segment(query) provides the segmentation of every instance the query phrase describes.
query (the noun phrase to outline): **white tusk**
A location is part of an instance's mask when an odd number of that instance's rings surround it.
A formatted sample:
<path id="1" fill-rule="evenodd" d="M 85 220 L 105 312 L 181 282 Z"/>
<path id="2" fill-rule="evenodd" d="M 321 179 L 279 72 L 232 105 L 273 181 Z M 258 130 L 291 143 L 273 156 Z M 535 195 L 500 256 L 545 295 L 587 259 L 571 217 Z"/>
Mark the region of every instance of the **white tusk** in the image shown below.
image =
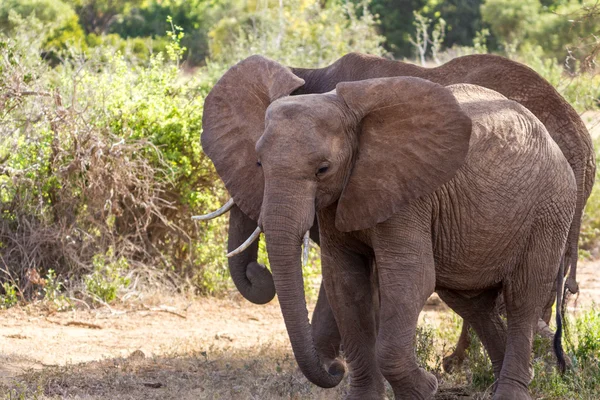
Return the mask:
<path id="1" fill-rule="evenodd" d="M 306 231 L 306 232 L 303 239 L 303 266 L 305 266 L 308 264 L 308 260 L 310 245 L 310 231 Z"/>
<path id="2" fill-rule="evenodd" d="M 257 227 L 253 233 L 251 234 L 249 238 L 236 249 L 227 254 L 228 259 L 229 258 L 241 253 L 242 252 L 250 246 L 259 236 L 261 232 L 261 228 Z"/>
<path id="3" fill-rule="evenodd" d="M 192 216 L 193 221 L 194 220 L 209 220 L 220 216 L 229 211 L 235 204 L 233 198 L 231 198 L 220 208 L 217 210 L 213 212 L 203 215 Z"/>

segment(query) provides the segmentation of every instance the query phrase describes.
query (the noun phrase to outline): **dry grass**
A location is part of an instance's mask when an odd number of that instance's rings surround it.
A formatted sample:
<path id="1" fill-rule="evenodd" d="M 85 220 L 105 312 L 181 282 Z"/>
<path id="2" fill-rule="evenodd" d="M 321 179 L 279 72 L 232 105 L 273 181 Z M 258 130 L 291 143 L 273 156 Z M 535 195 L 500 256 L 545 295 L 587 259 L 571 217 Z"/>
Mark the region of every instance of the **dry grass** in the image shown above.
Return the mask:
<path id="1" fill-rule="evenodd" d="M 50 367 L 40 371 L 31 371 L 0 387 L 0 393 L 6 398 L 29 398 L 46 399 L 65 398 L 88 399 L 288 399 L 342 399 L 347 390 L 349 381 L 348 377 L 335 389 L 320 389 L 309 383 L 298 369 L 289 348 L 277 346 L 265 346 L 253 349 L 240 350 L 232 346 L 216 350 L 188 350 L 178 354 L 166 354 L 162 356 L 145 358 L 141 352 L 136 352 L 127 358 L 118 358 L 60 367 Z M 435 399 L 487 398 L 468 392 L 466 388 L 442 387 Z M 388 387 L 388 398 L 392 398 L 391 393 Z"/>
<path id="2" fill-rule="evenodd" d="M 0 399 L 282 399 L 341 399 L 348 389 L 348 377 L 335 389 L 323 390 L 309 383 L 298 369 L 292 353 L 277 302 L 262 306 L 253 305 L 236 296 L 224 299 L 172 297 L 156 293 L 151 295 L 143 294 L 125 304 L 116 304 L 96 310 L 78 309 L 57 313 L 40 306 L 17 307 L 0 311 Z M 441 373 L 441 358 L 452 350 L 458 335 L 460 320 L 442 305 L 433 304 L 422 313 L 421 326 L 425 328 L 418 337 L 417 353 L 426 356 L 428 368 L 438 376 L 441 387 L 435 399 L 489 399 L 491 390 L 480 376 L 485 375 L 485 359 L 471 360 L 454 375 Z M 532 393 L 535 399 L 597 399 L 599 389 L 588 388 L 585 396 L 574 390 L 587 382 L 570 377 L 556 388 L 551 378 L 538 382 Z M 600 280 L 594 275 L 600 263 L 581 263 L 580 276 L 582 291 L 576 307 L 584 311 L 600 298 Z M 538 371 L 553 371 L 553 358 L 546 359 Z M 572 318 L 572 329 L 576 329 L 573 307 L 576 299 L 570 299 L 569 314 Z M 394 398 L 388 387 L 388 398 Z"/>
<path id="3" fill-rule="evenodd" d="M 259 307 L 236 299 L 197 299 L 191 302 L 184 298 L 155 297 L 125 306 L 113 306 L 111 310 L 76 310 L 53 314 L 40 307 L 15 308 L 0 312 L 0 399 L 47 399 L 64 398 L 87 399 L 294 399 L 341 399 L 348 388 L 348 376 L 339 387 L 329 390 L 320 389 L 309 383 L 299 370 L 293 356 L 277 303 Z M 436 307 L 423 314 L 429 324 L 443 324 L 450 330 L 457 330 L 451 313 Z M 464 389 L 442 389 L 439 399 L 455 399 Z M 444 388 L 456 387 L 456 377 L 442 377 Z M 174 310 L 178 314 L 159 312 L 161 306 Z"/>

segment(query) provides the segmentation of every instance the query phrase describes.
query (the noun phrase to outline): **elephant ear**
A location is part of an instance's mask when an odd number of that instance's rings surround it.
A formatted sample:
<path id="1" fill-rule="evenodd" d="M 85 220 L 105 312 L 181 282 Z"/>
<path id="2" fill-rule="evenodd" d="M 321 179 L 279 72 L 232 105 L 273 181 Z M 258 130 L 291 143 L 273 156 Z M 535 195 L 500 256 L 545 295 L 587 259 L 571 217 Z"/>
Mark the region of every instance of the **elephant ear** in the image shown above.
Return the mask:
<path id="1" fill-rule="evenodd" d="M 453 177 L 458 169 L 463 164 L 468 151 L 471 129 L 471 119 L 464 114 L 452 93 L 442 86 L 422 79 L 409 77 L 371 79 L 354 82 L 342 82 L 337 85 L 336 91 L 359 121 L 358 134 L 358 152 L 349 178 L 339 200 L 336 215 L 336 226 L 341 232 L 366 229 L 386 220 L 411 201 L 434 191 Z"/>
<path id="2" fill-rule="evenodd" d="M 264 187 L 264 179 L 262 170 L 257 164 L 255 145 L 264 130 L 266 109 L 274 101 L 289 94 L 304 84 L 303 80 L 297 77 L 287 68 L 262 56 L 254 55 L 240 62 L 228 70 L 216 84 L 206 98 L 204 105 L 203 120 L 203 132 L 201 136 L 201 143 L 204 151 L 213 162 L 218 173 L 236 204 L 243 212 L 255 221 L 259 219 Z"/>

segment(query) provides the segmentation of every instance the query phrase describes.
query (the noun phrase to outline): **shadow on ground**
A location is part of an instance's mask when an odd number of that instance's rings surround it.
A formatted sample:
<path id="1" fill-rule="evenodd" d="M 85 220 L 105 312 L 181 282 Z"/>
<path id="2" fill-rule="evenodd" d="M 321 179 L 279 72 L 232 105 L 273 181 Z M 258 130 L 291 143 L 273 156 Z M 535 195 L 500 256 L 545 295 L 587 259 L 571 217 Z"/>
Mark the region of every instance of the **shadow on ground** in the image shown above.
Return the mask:
<path id="1" fill-rule="evenodd" d="M 198 351 L 192 354 L 146 357 L 142 351 L 136 351 L 126 358 L 114 358 L 66 366 L 32 369 L 21 375 L 5 380 L 0 386 L 1 398 L 18 399 L 53 399 L 57 398 L 86 399 L 234 399 L 342 399 L 347 390 L 349 382 L 347 377 L 336 389 L 321 389 L 309 383 L 298 369 L 295 361 L 287 349 L 266 347 L 253 352 L 240 352 L 234 349 Z M 466 388 L 442 388 L 435 398 L 441 400 L 470 399 L 483 398 L 479 395 L 469 394 Z"/>

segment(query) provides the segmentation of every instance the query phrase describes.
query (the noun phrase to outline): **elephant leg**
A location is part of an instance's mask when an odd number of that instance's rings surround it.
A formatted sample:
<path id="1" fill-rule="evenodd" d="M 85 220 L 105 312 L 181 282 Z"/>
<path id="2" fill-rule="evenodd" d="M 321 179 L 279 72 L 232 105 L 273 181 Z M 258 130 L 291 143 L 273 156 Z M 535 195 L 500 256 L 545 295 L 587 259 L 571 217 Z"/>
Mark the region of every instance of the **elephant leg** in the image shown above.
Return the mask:
<path id="1" fill-rule="evenodd" d="M 496 379 L 500 376 L 505 355 L 506 337 L 506 328 L 498 310 L 498 305 L 499 289 L 492 289 L 474 295 L 470 293 L 448 290 L 439 290 L 437 291 L 441 299 L 463 318 L 465 322 L 471 325 L 484 346 L 491 360 Z"/>
<path id="2" fill-rule="evenodd" d="M 460 367 L 465 359 L 466 351 L 470 345 L 469 323 L 463 320 L 462 327 L 459 339 L 454 351 L 449 355 L 443 358 L 443 368 L 446 373 L 452 373 L 455 367 Z"/>
<path id="3" fill-rule="evenodd" d="M 376 333 L 376 317 L 373 300 L 370 265 L 367 257 L 334 247 L 330 249 L 325 249 L 322 253 L 323 276 L 327 297 L 339 328 L 345 357 L 351 371 L 350 388 L 347 395 L 347 399 L 382 399 L 384 395 L 384 381 L 378 369 L 375 357 Z"/>
<path id="4" fill-rule="evenodd" d="M 541 316 L 538 320 L 536 330 L 537 333 L 544 338 L 549 339 L 553 339 L 554 333 L 549 326 L 552 315 L 552 308 L 554 304 L 555 299 L 553 295 L 546 304 L 543 309 Z"/>
<path id="5" fill-rule="evenodd" d="M 424 232 L 407 235 L 397 235 L 402 237 L 397 247 L 384 240 L 393 237 L 390 232 L 383 232 L 383 238 L 378 237 L 375 249 L 380 302 L 379 307 L 379 330 L 377 340 L 377 360 L 381 372 L 391 385 L 396 399 L 432 399 L 437 391 L 437 378 L 418 365 L 415 350 L 415 334 L 419 314 L 435 287 L 435 269 L 430 234 Z"/>
<path id="6" fill-rule="evenodd" d="M 315 346 L 318 353 L 324 363 L 329 366 L 339 355 L 341 340 L 340 333 L 331 308 L 328 301 L 325 290 L 324 284 L 322 281 L 319 291 L 318 299 L 312 317 L 311 324 Z"/>
<path id="7" fill-rule="evenodd" d="M 504 363 L 493 399 L 498 400 L 511 399 L 522 400 L 531 398 L 528 391 L 528 387 L 533 377 L 532 360 L 532 346 L 533 336 L 543 309 L 548 304 L 551 297 L 556 293 L 555 289 L 556 279 L 565 242 L 557 235 L 553 235 L 541 226 L 552 227 L 548 220 L 533 229 L 524 255 L 508 279 L 502 283 L 507 316 L 507 339 Z"/>

